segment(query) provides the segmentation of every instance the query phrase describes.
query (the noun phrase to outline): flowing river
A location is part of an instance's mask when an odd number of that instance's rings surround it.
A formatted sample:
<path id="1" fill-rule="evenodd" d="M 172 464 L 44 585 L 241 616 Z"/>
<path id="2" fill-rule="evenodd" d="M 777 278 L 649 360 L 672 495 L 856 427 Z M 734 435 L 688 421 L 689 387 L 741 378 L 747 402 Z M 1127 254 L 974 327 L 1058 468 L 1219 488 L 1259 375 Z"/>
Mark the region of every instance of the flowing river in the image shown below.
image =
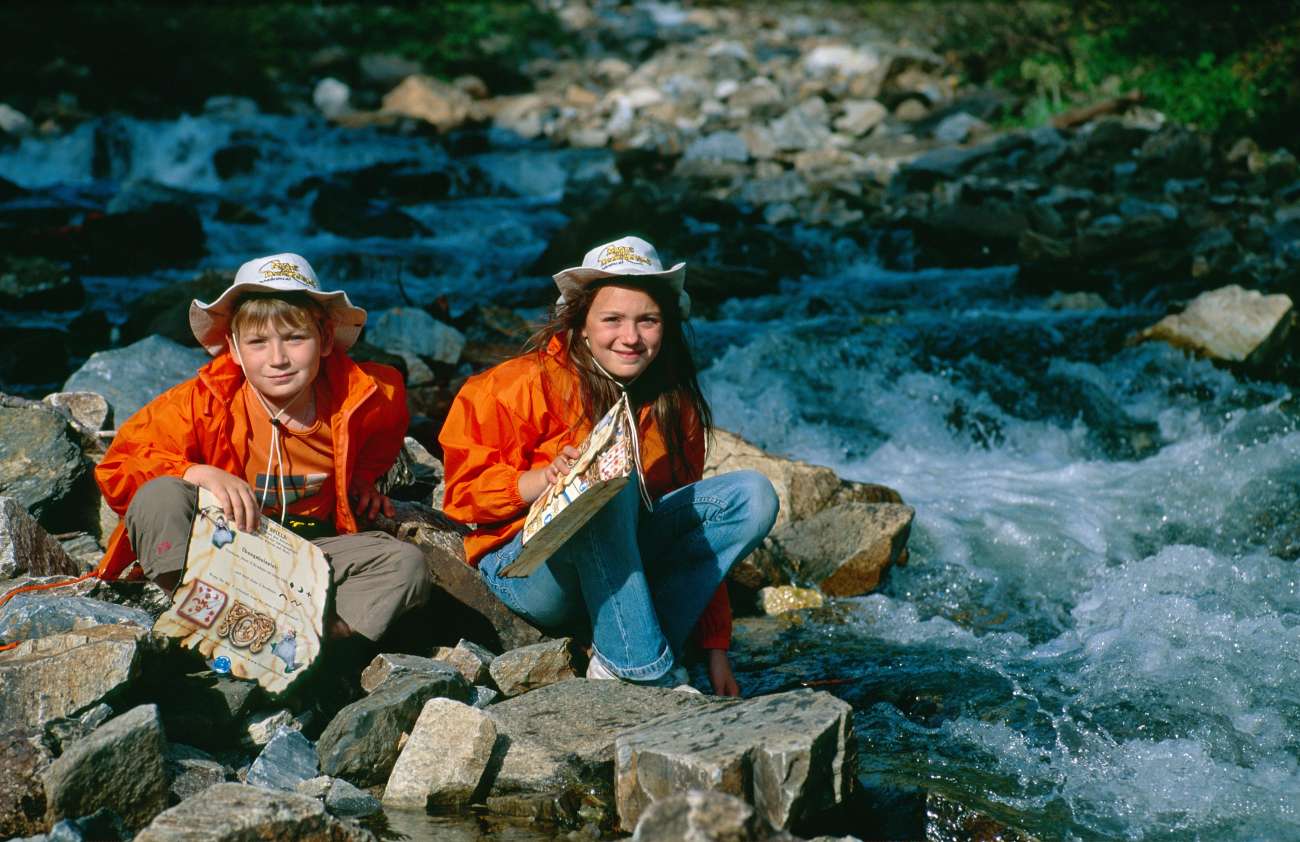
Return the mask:
<path id="1" fill-rule="evenodd" d="M 1300 837 L 1300 597 L 1295 559 L 1300 553 L 1300 409 L 1287 388 L 1242 378 L 1159 345 L 1125 346 L 1124 337 L 1164 314 L 1155 304 L 1064 310 L 1015 290 L 1015 269 L 886 271 L 861 239 L 812 230 L 795 232 L 816 273 L 785 280 L 778 295 L 729 302 L 695 325 L 705 385 L 719 424 L 776 453 L 830 466 L 846 478 L 890 484 L 916 509 L 909 566 L 892 571 L 881 591 L 792 619 L 741 622 L 737 650 L 740 681 L 749 695 L 813 682 L 854 704 L 861 780 L 872 793 L 936 790 L 1046 839 L 1268 840 Z M 551 282 L 523 273 L 564 223 L 563 189 L 584 179 L 617 180 L 613 157 L 604 150 L 554 150 L 493 135 L 464 152 L 425 137 L 333 128 L 313 118 L 269 116 L 235 108 L 160 123 L 119 119 L 0 151 L 0 177 L 94 206 L 134 179 L 182 190 L 202 214 L 209 252 L 202 265 L 232 268 L 251 255 L 290 249 L 309 256 L 326 284 L 343 284 L 360 305 L 374 309 L 446 295 L 455 313 L 476 302 L 517 303 Z M 434 233 L 403 240 L 347 239 L 312 229 L 303 180 L 395 161 L 451 175 L 451 196 L 403 208 Z M 135 296 L 195 273 L 191 267 L 132 277 L 85 277 L 89 300 L 120 322 Z M 257 146 L 253 170 L 223 181 L 213 169 L 212 153 L 233 140 Z M 265 220 L 252 225 L 216 221 L 220 198 L 246 205 Z M 62 324 L 65 314 L 0 313 L 0 324 Z"/>

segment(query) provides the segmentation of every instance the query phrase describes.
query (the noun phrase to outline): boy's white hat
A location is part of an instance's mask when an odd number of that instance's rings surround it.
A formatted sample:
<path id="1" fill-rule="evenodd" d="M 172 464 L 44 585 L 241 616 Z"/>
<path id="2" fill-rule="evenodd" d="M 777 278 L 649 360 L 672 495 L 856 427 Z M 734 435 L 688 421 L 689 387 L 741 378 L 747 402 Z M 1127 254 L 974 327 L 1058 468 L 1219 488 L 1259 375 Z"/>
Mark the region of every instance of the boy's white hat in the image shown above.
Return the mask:
<path id="1" fill-rule="evenodd" d="M 226 337 L 230 332 L 230 321 L 239 297 L 248 292 L 285 292 L 304 293 L 322 305 L 334 327 L 334 342 L 337 349 L 345 351 L 355 343 L 366 320 L 366 311 L 353 305 L 344 290 L 322 292 L 315 272 L 304 257 L 291 253 L 281 253 L 248 261 L 239 268 L 233 284 L 209 305 L 195 299 L 190 306 L 189 319 L 193 333 L 209 354 L 216 356 L 226 349 Z"/>
<path id="2" fill-rule="evenodd" d="M 689 317 L 690 297 L 684 290 L 685 262 L 680 262 L 665 271 L 655 248 L 640 237 L 628 236 L 596 247 L 587 252 L 580 266 L 566 269 L 554 275 L 554 280 L 561 292 L 560 302 L 595 281 L 623 276 L 635 276 L 638 280 L 662 279 L 677 296 L 681 318 Z"/>

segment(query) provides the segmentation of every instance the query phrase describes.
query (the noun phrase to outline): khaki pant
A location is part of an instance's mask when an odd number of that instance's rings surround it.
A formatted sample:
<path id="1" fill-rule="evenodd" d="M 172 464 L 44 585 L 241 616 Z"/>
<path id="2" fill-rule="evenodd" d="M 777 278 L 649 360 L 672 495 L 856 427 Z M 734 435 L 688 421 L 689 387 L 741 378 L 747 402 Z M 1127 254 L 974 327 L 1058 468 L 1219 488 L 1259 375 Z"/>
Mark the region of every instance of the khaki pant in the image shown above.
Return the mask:
<path id="1" fill-rule="evenodd" d="M 373 531 L 319 539 L 313 542 L 327 556 L 335 586 L 335 612 L 356 632 L 376 642 L 399 615 L 428 601 L 432 585 L 421 550 L 382 532 Z M 175 477 L 160 477 L 146 483 L 134 495 L 125 516 L 127 534 L 145 574 L 151 579 L 183 570 L 193 521 L 198 505 L 198 487 Z"/>

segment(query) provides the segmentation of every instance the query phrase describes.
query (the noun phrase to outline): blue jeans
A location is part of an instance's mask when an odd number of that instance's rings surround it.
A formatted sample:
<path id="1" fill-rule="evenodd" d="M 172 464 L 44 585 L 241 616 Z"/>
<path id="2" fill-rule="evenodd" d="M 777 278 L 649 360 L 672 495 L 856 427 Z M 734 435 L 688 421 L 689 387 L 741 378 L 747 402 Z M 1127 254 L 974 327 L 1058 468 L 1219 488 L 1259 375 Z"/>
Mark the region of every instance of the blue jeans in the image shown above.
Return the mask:
<path id="1" fill-rule="evenodd" d="M 635 477 L 548 560 L 528 577 L 502 577 L 496 574 L 521 553 L 521 536 L 482 557 L 478 569 L 491 590 L 511 609 L 546 631 L 567 631 L 590 626 L 594 650 L 616 676 L 645 683 L 663 676 L 673 668 L 692 629 L 732 565 L 756 548 L 772 527 L 779 507 L 771 483 L 759 472 L 744 470 L 705 479 L 668 493 L 648 512 L 642 507 Z"/>

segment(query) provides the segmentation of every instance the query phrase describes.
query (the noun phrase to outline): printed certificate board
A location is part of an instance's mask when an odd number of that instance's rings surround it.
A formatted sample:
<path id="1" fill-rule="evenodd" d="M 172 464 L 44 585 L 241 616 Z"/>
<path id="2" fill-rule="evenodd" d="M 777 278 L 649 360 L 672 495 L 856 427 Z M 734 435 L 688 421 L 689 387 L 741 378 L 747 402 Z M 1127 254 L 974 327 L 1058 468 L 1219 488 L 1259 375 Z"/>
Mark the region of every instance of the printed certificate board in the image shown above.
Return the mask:
<path id="1" fill-rule="evenodd" d="M 158 617 L 154 631 L 180 640 L 182 646 L 197 649 L 206 659 L 227 658 L 232 676 L 255 680 L 271 693 L 281 693 L 303 674 L 320 652 L 324 617 L 331 579 L 329 565 L 320 549 L 265 516 L 254 533 L 241 532 L 228 524 L 214 495 L 200 488 L 198 509 L 191 532 L 185 572 L 171 608 Z"/>

